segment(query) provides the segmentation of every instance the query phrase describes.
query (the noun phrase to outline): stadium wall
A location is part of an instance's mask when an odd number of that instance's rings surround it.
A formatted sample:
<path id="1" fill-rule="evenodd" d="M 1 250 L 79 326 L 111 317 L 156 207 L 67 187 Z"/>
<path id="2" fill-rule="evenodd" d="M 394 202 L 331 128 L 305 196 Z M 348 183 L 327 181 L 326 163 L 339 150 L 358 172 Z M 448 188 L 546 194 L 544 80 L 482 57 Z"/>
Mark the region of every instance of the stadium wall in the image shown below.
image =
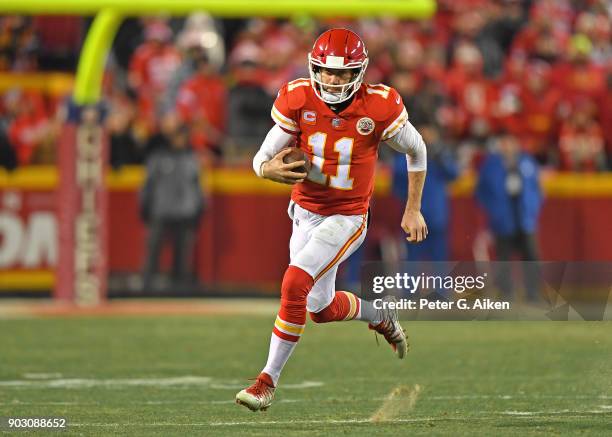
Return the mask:
<path id="1" fill-rule="evenodd" d="M 269 289 L 279 280 L 288 260 L 287 242 L 290 234 L 290 224 L 285 213 L 290 188 L 258 179 L 247 169 L 219 169 L 210 173 L 203 183 L 210 194 L 209 208 L 202 223 L 198 237 L 196 256 L 197 273 L 202 283 Z M 54 167 L 28 167 L 10 173 L 0 172 L 0 289 L 49 290 L 53 285 L 58 253 L 56 199 L 58 176 Z M 612 175 L 555 174 L 544 178 L 546 201 L 541 219 L 539 236 L 544 260 L 612 260 L 612 249 L 601 236 L 607 234 L 612 213 Z M 143 168 L 133 167 L 108 174 L 106 180 L 109 191 L 109 270 L 114 273 L 139 271 L 143 261 L 146 229 L 139 218 L 137 196 L 144 177 Z M 487 244 L 485 220 L 472 198 L 473 176 L 466 176 L 452 186 L 452 214 L 450 232 L 452 258 L 459 260 L 474 259 L 474 249 Z M 366 241 L 369 248 L 382 238 L 398 235 L 401 204 L 389 196 L 389 174 L 382 170 L 378 175 L 373 208 L 373 223 Z M 165 263 L 170 258 L 166 252 Z"/>

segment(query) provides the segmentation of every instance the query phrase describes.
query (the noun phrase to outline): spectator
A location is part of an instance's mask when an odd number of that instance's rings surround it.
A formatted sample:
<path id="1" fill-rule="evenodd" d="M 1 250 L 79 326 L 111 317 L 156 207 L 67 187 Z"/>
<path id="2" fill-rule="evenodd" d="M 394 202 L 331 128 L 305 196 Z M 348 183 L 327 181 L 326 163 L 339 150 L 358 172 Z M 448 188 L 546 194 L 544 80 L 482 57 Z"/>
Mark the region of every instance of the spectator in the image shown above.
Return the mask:
<path id="1" fill-rule="evenodd" d="M 497 260 L 508 261 L 516 251 L 519 255 L 521 260 L 538 261 L 538 252 L 535 234 L 542 202 L 538 165 L 530 155 L 522 151 L 517 137 L 507 131 L 501 133 L 497 140 L 498 150 L 488 155 L 481 166 L 475 193 L 478 202 L 484 210 L 490 229 L 494 235 Z"/>
<path id="2" fill-rule="evenodd" d="M 428 75 L 423 76 L 421 84 L 416 94 L 412 95 L 401 91 L 402 86 L 396 87 L 399 84 L 395 81 L 396 75 L 393 75 L 391 83 L 401 95 L 410 113 L 411 122 L 415 125 L 437 125 L 446 128 L 452 123 L 452 110 L 451 105 L 441 83 Z"/>
<path id="3" fill-rule="evenodd" d="M 200 152 L 212 151 L 219 156 L 221 150 L 220 146 L 226 126 L 227 100 L 227 93 L 225 83 L 205 56 L 196 61 L 196 69 L 194 75 L 182 85 L 179 91 L 177 102 L 177 109 L 179 114 L 191 127 L 191 142 L 195 150 Z"/>
<path id="4" fill-rule="evenodd" d="M 135 164 L 139 164 L 143 162 L 143 151 L 139 146 L 133 134 L 131 127 L 133 116 L 128 108 L 117 108 L 118 110 L 111 111 L 108 116 L 107 123 L 107 131 L 109 135 L 110 143 L 110 163 L 113 169 L 118 169 L 124 165 Z"/>
<path id="5" fill-rule="evenodd" d="M 575 32 L 586 36 L 592 45 L 590 53 L 590 61 L 598 65 L 605 65 L 612 57 L 612 43 L 610 39 L 611 33 L 611 24 L 609 19 L 604 15 L 585 11 L 578 15 L 575 26 Z"/>
<path id="6" fill-rule="evenodd" d="M 137 49 L 143 42 L 144 25 L 143 20 L 135 18 L 126 18 L 121 24 L 113 41 L 112 52 L 115 61 L 122 70 L 123 71 L 128 71 L 131 59 Z"/>
<path id="7" fill-rule="evenodd" d="M 482 56 L 477 47 L 470 43 L 462 43 L 456 47 L 454 58 L 454 65 L 448 72 L 446 83 L 450 97 L 457 107 L 461 119 L 460 136 L 477 138 L 485 138 L 492 130 L 490 115 L 495 99 L 495 90 L 490 81 L 483 76 L 483 69 Z"/>
<path id="8" fill-rule="evenodd" d="M 39 43 L 38 38 L 32 25 L 32 19 L 28 17 L 16 16 L 7 16 L 5 17 L 0 17 L 0 72 L 3 69 L 24 72 L 28 72 L 35 71 L 38 66 L 38 57 Z"/>
<path id="9" fill-rule="evenodd" d="M 392 87 L 398 91 L 410 109 L 415 108 L 412 112 L 419 111 L 419 103 L 417 103 L 417 96 L 418 91 L 422 86 L 421 82 L 422 78 L 420 72 L 407 70 L 396 70 L 390 77 L 389 82 Z"/>
<path id="10" fill-rule="evenodd" d="M 421 87 L 422 77 L 423 76 L 421 67 L 424 57 L 423 49 L 421 45 L 418 41 L 412 39 L 408 39 L 399 43 L 396 51 L 395 70 L 390 75 L 389 82 L 399 93 L 407 103 L 409 108 L 417 108 L 418 105 L 414 104 L 415 95 Z"/>
<path id="11" fill-rule="evenodd" d="M 190 47 L 201 47 L 205 52 L 212 66 L 218 71 L 222 69 L 225 63 L 225 44 L 220 26 L 209 14 L 202 12 L 196 12 L 188 16 L 185 22 L 184 27 L 178 39 L 178 44 L 179 48 Z"/>
<path id="12" fill-rule="evenodd" d="M 193 76 L 200 62 L 210 61 L 211 67 L 216 71 L 220 71 L 225 60 L 224 45 L 222 38 L 210 16 L 202 13 L 195 13 L 188 18 L 183 29 L 177 37 L 177 45 L 183 55 L 183 59 L 179 67 L 174 73 L 168 84 L 163 103 L 162 113 L 173 112 L 176 107 L 179 90 L 184 83 Z"/>
<path id="13" fill-rule="evenodd" d="M 187 128 L 180 123 L 175 114 L 170 114 L 165 117 L 164 123 L 167 127 L 168 148 L 156 151 L 147 161 L 147 178 L 141 194 L 141 214 L 143 219 L 149 226 L 148 246 L 144 268 L 143 281 L 144 290 L 148 291 L 155 287 L 154 278 L 158 271 L 159 259 L 165 236 L 170 235 L 174 243 L 172 271 L 171 275 L 174 285 L 185 285 L 189 280 L 192 246 L 194 235 L 201 217 L 204 205 L 203 195 L 200 183 L 200 168 L 197 160 L 189 145 L 189 137 Z"/>
<path id="14" fill-rule="evenodd" d="M 371 61 L 365 74 L 366 82 L 371 83 L 386 83 L 389 77 L 393 72 L 396 67 L 394 62 L 393 55 L 388 47 L 394 47 L 397 52 L 395 62 L 400 61 L 408 63 L 412 61 L 403 57 L 401 53 L 404 44 L 400 41 L 396 41 L 392 32 L 381 23 L 371 20 L 363 23 L 362 29 L 362 33 L 364 37 L 368 42 L 368 49 L 369 57 Z M 414 47 L 414 42 L 408 39 L 405 44 Z M 399 68 L 405 68 L 405 64 L 403 66 Z"/>
<path id="15" fill-rule="evenodd" d="M 559 128 L 559 106 L 562 96 L 558 89 L 551 87 L 551 70 L 548 64 L 541 61 L 536 61 L 527 68 L 524 84 L 520 89 L 519 98 L 519 123 L 515 127 L 514 133 L 521 137 L 524 150 L 536 157 L 542 163 L 549 162 L 549 156 Z"/>
<path id="16" fill-rule="evenodd" d="M 612 126 L 612 62 L 606 77 L 606 91 L 599 97 L 599 117 L 601 126 L 606 126 L 609 128 L 604 129 L 604 133 L 606 142 L 606 150 L 608 157 L 608 169 L 612 169 L 612 128 L 609 127 Z"/>
<path id="17" fill-rule="evenodd" d="M 7 96 L 5 103 L 9 113 L 13 115 L 8 127 L 8 134 L 9 140 L 15 151 L 17 157 L 17 161 L 20 166 L 29 164 L 44 163 L 40 158 L 49 144 L 53 139 L 51 135 L 51 125 L 45 107 L 44 99 L 40 93 L 31 91 L 26 93 L 20 90 L 12 90 Z"/>
<path id="18" fill-rule="evenodd" d="M 592 38 L 593 48 L 591 56 L 592 61 L 600 65 L 604 65 L 609 64 L 612 60 L 612 24 L 609 18 L 603 15 L 598 15 L 595 19 L 594 29 Z"/>
<path id="19" fill-rule="evenodd" d="M 82 42 L 83 36 L 83 18 L 76 16 L 39 16 L 33 18 L 33 29 L 40 43 L 39 64 L 40 68 L 55 71 L 74 71 L 76 67 L 78 56 Z M 63 30 L 58 33 L 58 29 Z"/>
<path id="20" fill-rule="evenodd" d="M 520 1 L 514 1 L 494 1 L 489 3 L 488 7 L 489 17 L 484 29 L 484 33 L 495 40 L 504 53 L 508 53 L 515 36 L 520 30 L 526 18 Z"/>
<path id="21" fill-rule="evenodd" d="M 10 171 L 16 168 L 17 162 L 14 150 L 8 140 L 4 132 L 0 128 L 0 167 Z"/>
<path id="22" fill-rule="evenodd" d="M 470 9 L 456 15 L 453 25 L 454 25 L 455 35 L 449 46 L 449 53 L 453 54 L 456 47 L 464 43 L 473 44 L 476 46 L 482 55 L 482 66 L 484 75 L 489 78 L 497 77 L 501 72 L 503 61 L 503 53 L 500 45 L 496 39 L 493 32 L 493 28 L 486 26 L 486 22 L 487 16 L 484 9 Z"/>
<path id="23" fill-rule="evenodd" d="M 524 86 L 524 82 L 528 63 L 525 55 L 521 53 L 516 53 L 507 58 L 505 64 L 504 71 L 497 84 L 497 97 L 492 115 L 495 117 L 497 126 L 502 125 L 518 134 L 522 128 L 521 123 L 522 123 L 520 94 Z"/>
<path id="24" fill-rule="evenodd" d="M 235 84 L 229 92 L 228 105 L 228 142 L 227 146 L 234 151 L 228 155 L 251 157 L 261 144 L 270 128 L 270 122 L 269 109 L 274 101 L 274 96 L 269 95 L 264 88 L 265 73 L 257 63 L 257 59 L 245 59 L 233 69 Z"/>
<path id="25" fill-rule="evenodd" d="M 283 84 L 289 81 L 297 78 L 296 74 L 296 67 L 294 59 L 299 49 L 297 44 L 299 40 L 296 37 L 293 27 L 290 23 L 282 23 L 275 31 L 268 35 L 262 48 L 263 55 L 260 61 L 268 72 L 267 82 L 267 86 L 270 93 L 274 95 Z"/>
<path id="26" fill-rule="evenodd" d="M 446 74 L 446 59 L 445 48 L 440 44 L 432 44 L 427 47 L 427 51 L 424 55 L 424 58 L 422 68 L 424 75 L 436 80 L 436 81 L 443 82 Z"/>
<path id="27" fill-rule="evenodd" d="M 554 66 L 554 83 L 558 89 L 562 92 L 566 101 L 572 103 L 584 98 L 597 99 L 605 89 L 605 78 L 603 68 L 590 62 L 590 58 L 592 50 L 592 44 L 586 35 L 578 34 L 571 38 L 570 50 L 568 54 L 569 62 L 563 62 Z"/>
<path id="28" fill-rule="evenodd" d="M 564 25 L 562 20 L 555 22 L 554 17 L 548 9 L 543 7 L 539 8 L 537 3 L 531 11 L 530 21 L 517 35 L 512 44 L 512 53 L 525 53 L 531 59 L 539 59 L 548 62 L 555 62 L 566 49 L 569 29 Z M 559 15 L 563 15 L 561 11 Z"/>
<path id="29" fill-rule="evenodd" d="M 181 59 L 180 53 L 171 43 L 172 32 L 165 22 L 158 20 L 149 23 L 145 29 L 145 41 L 134 53 L 130 62 L 128 80 L 130 87 L 137 93 L 139 118 L 149 133 L 154 131 L 156 127 L 156 119 L 160 112 L 163 95 L 174 72 L 179 66 Z"/>
<path id="30" fill-rule="evenodd" d="M 539 260 L 536 230 L 542 203 L 538 164 L 530 155 L 522 151 L 517 137 L 507 131 L 502 131 L 497 140 L 498 150 L 488 155 L 480 167 L 475 196 L 484 211 L 490 228 L 494 236 L 496 257 L 498 261 L 510 261 L 515 254 L 523 261 L 533 261 L 523 264 L 524 282 L 528 300 L 536 301 L 538 297 L 539 279 L 539 266 L 534 262 Z M 513 284 L 510 266 L 506 263 L 502 263 L 497 280 L 502 291 L 508 296 L 512 292 Z"/>
<path id="31" fill-rule="evenodd" d="M 606 169 L 606 161 L 603 131 L 601 127 L 594 117 L 596 107 L 590 100 L 584 99 L 575 103 L 575 107 L 570 117 L 562 126 L 559 143 L 560 169 L 568 171 L 600 171 Z"/>

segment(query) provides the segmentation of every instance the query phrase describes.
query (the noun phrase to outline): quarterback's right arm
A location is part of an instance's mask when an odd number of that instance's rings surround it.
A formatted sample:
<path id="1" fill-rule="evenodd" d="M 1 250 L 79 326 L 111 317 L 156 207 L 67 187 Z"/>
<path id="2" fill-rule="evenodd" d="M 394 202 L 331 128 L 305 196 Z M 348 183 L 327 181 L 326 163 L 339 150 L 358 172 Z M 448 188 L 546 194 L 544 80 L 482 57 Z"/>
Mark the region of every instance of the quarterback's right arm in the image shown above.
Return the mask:
<path id="1" fill-rule="evenodd" d="M 298 161 L 287 164 L 283 161 L 284 156 L 291 152 L 288 146 L 294 141 L 295 137 L 279 127 L 278 125 L 274 125 L 268 133 L 258 152 L 256 154 L 253 160 L 253 168 L 256 174 L 260 177 L 287 184 L 294 184 L 298 182 L 302 182 L 306 176 L 306 173 L 297 173 L 292 170 L 305 164 L 305 161 Z"/>
<path id="2" fill-rule="evenodd" d="M 254 158 L 253 163 L 254 171 L 258 176 L 282 183 L 291 184 L 302 182 L 307 175 L 306 173 L 298 173 L 292 170 L 305 164 L 304 160 L 286 164 L 283 160 L 284 156 L 291 152 L 288 146 L 295 141 L 295 137 L 300 131 L 297 121 L 296 102 L 296 95 L 300 95 L 298 91 L 293 91 L 301 88 L 303 82 L 309 85 L 309 81 L 297 80 L 285 85 L 280 89 L 271 111 L 271 116 L 276 125 L 269 131 L 260 149 Z"/>

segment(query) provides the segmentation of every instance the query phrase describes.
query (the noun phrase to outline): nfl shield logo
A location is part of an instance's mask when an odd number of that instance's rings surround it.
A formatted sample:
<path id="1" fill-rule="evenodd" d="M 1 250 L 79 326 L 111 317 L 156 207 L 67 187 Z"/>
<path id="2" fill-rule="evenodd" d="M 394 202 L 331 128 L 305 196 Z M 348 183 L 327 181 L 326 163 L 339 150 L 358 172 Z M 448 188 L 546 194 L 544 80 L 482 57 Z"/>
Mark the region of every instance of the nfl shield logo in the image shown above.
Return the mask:
<path id="1" fill-rule="evenodd" d="M 343 129 L 344 127 L 344 121 L 340 118 L 336 118 L 332 119 L 332 127 L 335 129 Z"/>

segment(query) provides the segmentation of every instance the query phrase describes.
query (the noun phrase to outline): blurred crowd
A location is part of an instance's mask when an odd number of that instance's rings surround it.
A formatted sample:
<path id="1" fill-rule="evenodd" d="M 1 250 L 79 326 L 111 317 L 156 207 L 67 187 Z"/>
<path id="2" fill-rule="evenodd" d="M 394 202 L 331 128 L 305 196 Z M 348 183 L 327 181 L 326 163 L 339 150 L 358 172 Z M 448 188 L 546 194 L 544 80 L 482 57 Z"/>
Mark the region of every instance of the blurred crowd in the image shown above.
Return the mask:
<path id="1" fill-rule="evenodd" d="M 113 166 L 143 163 L 152 150 L 162 147 L 177 131 L 188 132 L 190 145 L 201 159 L 220 164 L 249 162 L 272 123 L 268 112 L 282 83 L 308 74 L 307 55 L 317 34 L 331 26 L 346 26 L 358 32 L 366 42 L 370 57 L 366 82 L 390 84 L 402 94 L 413 124 L 450 148 L 467 166 L 475 163 L 497 133 L 513 133 L 522 148 L 544 166 L 565 171 L 604 171 L 612 169 L 612 4 L 605 0 L 442 0 L 433 19 L 418 21 L 389 18 L 354 21 L 336 20 L 317 21 L 304 17 L 287 20 L 260 19 L 217 20 L 197 12 L 184 19 L 147 18 L 126 20 L 120 29 L 109 58 L 104 83 L 106 121 L 111 140 L 110 160 Z M 7 167 L 54 162 L 66 96 L 51 96 L 35 90 L 3 87 L 0 98 L 0 164 Z M 0 17 L 0 73 L 75 69 L 75 61 L 89 20 L 73 17 Z M 58 34 L 58 25 L 66 31 Z"/>

